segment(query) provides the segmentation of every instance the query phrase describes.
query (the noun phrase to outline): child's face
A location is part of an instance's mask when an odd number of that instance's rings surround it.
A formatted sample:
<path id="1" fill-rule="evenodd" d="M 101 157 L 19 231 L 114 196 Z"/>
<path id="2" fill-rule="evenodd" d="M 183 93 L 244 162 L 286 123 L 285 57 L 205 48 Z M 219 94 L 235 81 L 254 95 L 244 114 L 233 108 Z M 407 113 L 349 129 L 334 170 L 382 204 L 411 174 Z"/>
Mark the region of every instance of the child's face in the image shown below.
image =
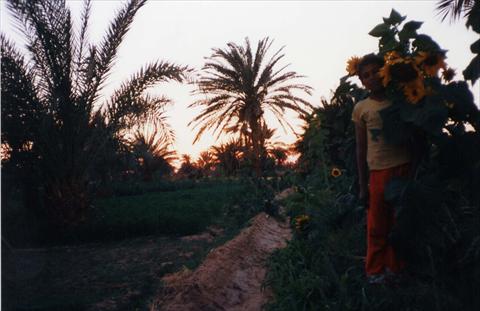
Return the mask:
<path id="1" fill-rule="evenodd" d="M 380 67 L 381 69 L 380 65 L 376 64 L 370 64 L 363 66 L 359 74 L 360 79 L 362 83 L 365 87 L 368 90 L 372 92 L 376 92 L 380 91 L 384 89 L 382 82 L 382 80 L 378 74 Z"/>

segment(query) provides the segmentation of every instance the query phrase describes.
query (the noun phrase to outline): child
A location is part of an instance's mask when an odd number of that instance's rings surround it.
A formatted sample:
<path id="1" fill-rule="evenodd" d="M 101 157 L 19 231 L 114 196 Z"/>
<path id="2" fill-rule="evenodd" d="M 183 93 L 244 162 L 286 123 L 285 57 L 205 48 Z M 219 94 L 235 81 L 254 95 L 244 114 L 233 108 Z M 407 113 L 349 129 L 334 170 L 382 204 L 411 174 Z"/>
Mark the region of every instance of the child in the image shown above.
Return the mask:
<path id="1" fill-rule="evenodd" d="M 369 196 L 369 206 L 367 212 L 367 253 L 365 265 L 367 278 L 370 283 L 384 283 L 388 277 L 399 273 L 405 264 L 398 259 L 388 239 L 394 223 L 394 208 L 384 201 L 384 189 L 389 180 L 393 177 L 400 176 L 405 176 L 409 174 L 411 155 L 406 146 L 386 144 L 380 131 L 382 127 L 382 120 L 378 112 L 391 104 L 387 99 L 382 81 L 378 74 L 379 70 L 384 64 L 383 58 L 373 54 L 368 54 L 362 58 L 357 67 L 357 72 L 364 87 L 370 92 L 369 97 L 357 103 L 353 110 L 352 119 L 355 123 L 356 151 L 359 180 L 359 200 L 366 202 Z M 367 164 L 369 172 L 369 194 L 367 190 Z"/>

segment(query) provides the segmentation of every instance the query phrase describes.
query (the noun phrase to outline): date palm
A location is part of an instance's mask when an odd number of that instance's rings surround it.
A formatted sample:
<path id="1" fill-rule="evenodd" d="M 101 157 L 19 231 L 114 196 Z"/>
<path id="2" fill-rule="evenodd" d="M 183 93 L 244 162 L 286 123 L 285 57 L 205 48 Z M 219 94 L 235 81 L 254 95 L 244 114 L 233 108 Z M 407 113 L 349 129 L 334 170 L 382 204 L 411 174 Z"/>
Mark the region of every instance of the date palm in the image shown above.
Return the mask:
<path id="1" fill-rule="evenodd" d="M 226 176 L 234 176 L 238 171 L 240 167 L 241 158 L 243 154 L 243 146 L 239 140 L 230 139 L 232 140 L 221 144 L 217 146 L 213 146 L 211 149 L 216 162 Z"/>
<path id="2" fill-rule="evenodd" d="M 177 172 L 177 176 L 181 178 L 186 178 L 190 179 L 197 178 L 199 175 L 199 169 L 196 165 L 196 164 L 192 162 L 191 156 L 187 154 L 183 154 L 181 157 L 181 165 L 178 171 Z"/>
<path id="3" fill-rule="evenodd" d="M 261 175 L 260 160 L 265 144 L 265 139 L 262 135 L 262 129 L 266 122 L 264 115 L 266 110 L 270 110 L 284 129 L 293 129 L 284 114 L 286 110 L 291 110 L 301 115 L 307 114 L 311 107 L 308 102 L 294 93 L 311 94 L 311 88 L 304 84 L 291 82 L 295 79 L 303 77 L 292 71 L 284 71 L 287 66 L 278 66 L 284 56 L 282 48 L 275 52 L 271 58 L 267 58 L 267 53 L 273 42 L 268 38 L 259 41 L 256 50 L 252 50 L 249 40 L 245 38 L 244 47 L 233 43 L 228 43 L 225 49 L 214 48 L 212 56 L 208 57 L 198 81 L 197 94 L 207 95 L 206 97 L 195 102 L 189 107 L 203 107 L 202 111 L 188 124 L 199 129 L 194 141 L 198 140 L 206 130 L 212 130 L 218 137 L 223 133 L 231 133 L 243 135 L 255 159 L 257 176 Z"/>
<path id="4" fill-rule="evenodd" d="M 198 158 L 196 162 L 196 166 L 199 170 L 202 177 L 208 177 L 212 175 L 213 171 L 215 168 L 216 162 L 213 153 L 208 150 L 207 150 L 200 153 Z"/>
<path id="5" fill-rule="evenodd" d="M 266 157 L 273 159 L 276 167 L 281 167 L 288 158 L 290 154 L 289 146 L 286 143 L 278 141 L 274 141 L 274 135 L 276 131 L 275 129 L 264 128 L 264 133 L 266 141 Z"/>
<path id="6" fill-rule="evenodd" d="M 64 0 L 7 0 L 8 9 L 16 19 L 17 25 L 25 36 L 27 55 L 22 55 L 13 43 L 1 34 L 1 56 L 2 142 L 10 145 L 12 163 L 15 168 L 23 168 L 27 178 L 35 177 L 44 194 L 44 202 L 53 219 L 66 223 L 76 222 L 85 212 L 88 206 L 87 186 L 89 181 L 89 172 L 106 147 L 110 146 L 130 128 L 150 115 L 159 113 L 165 104 L 165 98 L 146 95 L 144 91 L 158 82 L 170 80 L 183 81 L 188 68 L 160 61 L 148 64 L 124 83 L 105 101 L 100 94 L 107 78 L 111 73 L 118 50 L 138 10 L 145 4 L 146 0 L 128 0 L 111 23 L 101 43 L 97 45 L 87 43 L 87 32 L 92 1 L 86 0 L 79 29 L 75 31 L 70 11 Z"/>
<path id="7" fill-rule="evenodd" d="M 173 170 L 172 162 L 176 159 L 176 152 L 170 148 L 173 140 L 169 135 L 165 134 L 165 130 L 158 125 L 151 122 L 146 122 L 136 130 L 133 136 L 129 141 L 130 149 L 136 158 L 141 172 L 143 176 L 144 181 L 151 181 L 155 172 L 160 171 L 162 175 L 171 173 Z M 166 133 L 170 133 L 169 128 Z"/>

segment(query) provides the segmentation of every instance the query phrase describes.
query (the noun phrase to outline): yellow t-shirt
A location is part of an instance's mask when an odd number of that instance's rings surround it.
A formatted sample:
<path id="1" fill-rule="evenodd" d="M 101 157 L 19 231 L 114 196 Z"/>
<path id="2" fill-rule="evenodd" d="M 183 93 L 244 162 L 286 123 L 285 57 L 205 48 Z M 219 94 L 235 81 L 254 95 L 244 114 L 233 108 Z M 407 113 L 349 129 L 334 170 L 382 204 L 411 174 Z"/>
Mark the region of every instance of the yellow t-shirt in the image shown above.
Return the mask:
<path id="1" fill-rule="evenodd" d="M 357 103 L 354 108 L 352 114 L 352 120 L 356 123 L 361 123 L 366 127 L 367 135 L 367 163 L 370 170 L 377 170 L 389 168 L 404 164 L 411 161 L 411 154 L 406 146 L 400 145 L 387 144 L 384 140 L 381 130 L 383 127 L 383 123 L 379 111 L 387 107 L 392 104 L 387 100 L 379 101 L 368 98 Z"/>

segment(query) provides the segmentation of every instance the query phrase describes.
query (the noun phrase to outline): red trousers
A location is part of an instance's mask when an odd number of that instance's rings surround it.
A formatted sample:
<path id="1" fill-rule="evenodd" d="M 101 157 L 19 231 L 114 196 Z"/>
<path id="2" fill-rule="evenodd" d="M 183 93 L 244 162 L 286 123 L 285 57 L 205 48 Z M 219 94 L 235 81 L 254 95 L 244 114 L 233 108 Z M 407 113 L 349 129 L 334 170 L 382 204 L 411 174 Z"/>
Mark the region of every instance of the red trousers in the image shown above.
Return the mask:
<path id="1" fill-rule="evenodd" d="M 386 169 L 370 171 L 370 179 L 369 192 L 370 198 L 369 207 L 367 213 L 367 253 L 365 267 L 367 276 L 384 273 L 387 267 L 392 273 L 397 273 L 403 268 L 404 263 L 396 257 L 393 247 L 388 242 L 388 237 L 395 223 L 393 207 L 385 202 L 384 197 L 384 190 L 387 183 L 394 177 L 408 175 L 410 168 L 409 163 L 395 167 Z"/>

